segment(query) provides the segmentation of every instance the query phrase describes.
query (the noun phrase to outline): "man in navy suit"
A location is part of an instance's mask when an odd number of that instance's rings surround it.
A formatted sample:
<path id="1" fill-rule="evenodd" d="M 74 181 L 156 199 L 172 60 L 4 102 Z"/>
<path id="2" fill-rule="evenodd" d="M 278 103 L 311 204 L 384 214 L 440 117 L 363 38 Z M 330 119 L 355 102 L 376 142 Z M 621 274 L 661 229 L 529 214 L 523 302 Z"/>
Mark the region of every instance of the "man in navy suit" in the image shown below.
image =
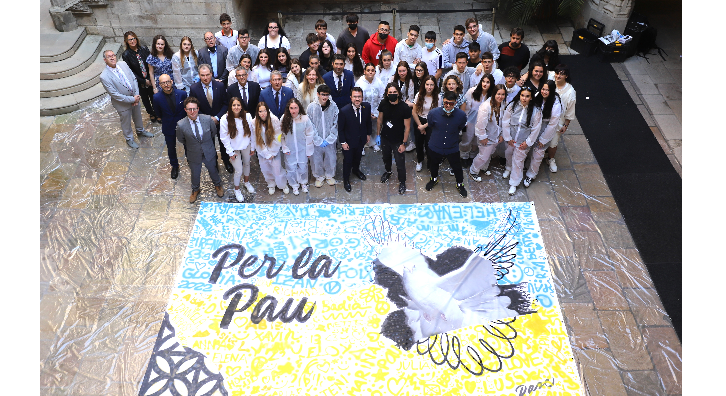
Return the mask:
<path id="1" fill-rule="evenodd" d="M 153 95 L 153 107 L 156 113 L 156 117 L 162 120 L 162 131 L 164 135 L 167 147 L 169 160 L 172 167 L 171 174 L 171 179 L 177 179 L 179 172 L 179 165 L 176 150 L 176 128 L 177 122 L 186 116 L 183 103 L 187 96 L 186 92 L 175 87 L 169 75 L 163 73 L 159 78 L 159 84 L 163 90 Z"/>
<path id="2" fill-rule="evenodd" d="M 215 36 L 212 32 L 205 32 L 204 39 L 207 46 L 197 51 L 199 64 L 209 64 L 212 68 L 212 73 L 215 79 L 220 82 L 221 81 L 226 88 L 229 72 L 226 68 L 226 61 L 228 50 L 223 44 L 217 44 Z"/>
<path id="3" fill-rule="evenodd" d="M 360 165 L 363 147 L 370 141 L 372 127 L 371 106 L 368 102 L 363 102 L 363 90 L 359 87 L 353 87 L 351 90 L 350 103 L 344 106 L 340 111 L 338 119 L 338 138 L 342 146 L 344 159 L 343 164 L 343 171 L 344 187 L 346 191 L 350 192 L 352 188 L 349 181 L 351 171 L 362 180 L 366 180 L 366 177 L 360 169 Z"/>
<path id="4" fill-rule="evenodd" d="M 199 72 L 200 82 L 192 84 L 190 88 L 190 97 L 198 98 L 200 114 L 209 115 L 214 122 L 216 127 L 219 128 L 219 121 L 223 115 L 227 112 L 228 102 L 224 84 L 212 79 L 212 67 L 206 63 L 199 66 Z M 229 159 L 229 157 L 217 133 L 217 137 L 223 162 L 226 170 L 230 173 L 234 173 L 234 168 Z"/>
<path id="5" fill-rule="evenodd" d="M 241 98 L 243 107 L 252 117 L 254 119 L 256 115 L 256 110 L 261 91 L 260 85 L 256 82 L 252 81 L 248 81 L 248 73 L 247 69 L 239 65 L 234 71 L 237 82 L 227 87 L 227 98 L 231 100 L 231 98 L 236 97 Z"/>
<path id="6" fill-rule="evenodd" d="M 342 108 L 346 105 L 351 103 L 350 95 L 351 91 L 355 84 L 355 80 L 353 72 L 345 69 L 345 56 L 342 54 L 335 54 L 333 60 L 333 70 L 325 74 L 323 77 L 324 82 L 331 88 L 331 98 L 336 104 L 338 108 Z"/>
<path id="7" fill-rule="evenodd" d="M 260 100 L 265 102 L 272 113 L 279 119 L 281 118 L 284 113 L 287 104 L 294 96 L 292 91 L 290 88 L 282 86 L 282 74 L 278 71 L 272 71 L 270 77 L 270 85 L 261 92 L 260 96 Z"/>

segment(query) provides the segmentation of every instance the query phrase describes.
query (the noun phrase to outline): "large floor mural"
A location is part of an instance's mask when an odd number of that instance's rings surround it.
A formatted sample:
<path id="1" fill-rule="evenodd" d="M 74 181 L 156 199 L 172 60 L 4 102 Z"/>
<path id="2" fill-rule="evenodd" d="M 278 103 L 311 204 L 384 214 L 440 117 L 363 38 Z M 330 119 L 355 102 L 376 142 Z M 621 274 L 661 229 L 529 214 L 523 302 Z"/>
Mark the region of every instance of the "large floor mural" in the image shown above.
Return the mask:
<path id="1" fill-rule="evenodd" d="M 139 395 L 353 395 L 490 394 L 513 395 L 580 395 L 581 385 L 553 285 L 533 203 L 389 205 L 274 205 L 202 203 Z"/>

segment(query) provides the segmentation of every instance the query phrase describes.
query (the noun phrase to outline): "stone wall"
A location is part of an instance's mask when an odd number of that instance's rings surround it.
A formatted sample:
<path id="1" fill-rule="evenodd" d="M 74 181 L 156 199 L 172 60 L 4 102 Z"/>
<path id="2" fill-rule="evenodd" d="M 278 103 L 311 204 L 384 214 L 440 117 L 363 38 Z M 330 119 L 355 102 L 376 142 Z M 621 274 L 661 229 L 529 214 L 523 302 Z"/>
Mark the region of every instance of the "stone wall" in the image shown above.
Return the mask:
<path id="1" fill-rule="evenodd" d="M 605 28 L 602 34 L 608 34 L 615 29 L 623 33 L 633 7 L 633 0 L 586 0 L 583 5 L 581 13 L 575 20 L 575 28 L 579 28 L 586 27 L 590 17 L 602 23 Z"/>
<path id="2" fill-rule="evenodd" d="M 74 22 L 80 27 L 86 27 L 88 34 L 101 35 L 108 39 L 121 42 L 124 32 L 131 30 L 135 32 L 143 44 L 149 46 L 153 37 L 158 34 L 164 34 L 173 50 L 177 50 L 182 37 L 187 36 L 191 37 L 196 49 L 204 46 L 203 36 L 206 31 L 220 31 L 219 18 L 221 13 L 228 13 L 232 20 L 233 29 L 247 26 L 250 18 L 250 11 L 253 0 L 105 0 L 106 6 L 92 6 L 90 14 L 73 13 L 73 18 L 68 18 L 68 12 L 62 17 L 69 26 Z M 71 0 L 53 0 L 56 10 L 75 1 Z M 73 30 L 71 25 L 65 29 L 56 22 L 56 28 L 62 31 Z M 61 3 L 59 8 L 57 3 Z"/>

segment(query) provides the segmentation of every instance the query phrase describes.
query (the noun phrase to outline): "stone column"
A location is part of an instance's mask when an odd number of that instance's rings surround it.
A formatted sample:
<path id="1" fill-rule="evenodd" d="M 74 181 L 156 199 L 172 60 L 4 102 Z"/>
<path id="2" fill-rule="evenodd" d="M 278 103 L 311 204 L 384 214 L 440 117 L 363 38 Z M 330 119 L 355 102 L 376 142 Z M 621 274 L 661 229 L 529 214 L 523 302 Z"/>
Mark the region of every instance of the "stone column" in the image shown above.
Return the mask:
<path id="1" fill-rule="evenodd" d="M 575 20 L 575 28 L 581 28 L 586 27 L 590 17 L 604 25 L 604 29 L 603 34 L 607 34 L 615 29 L 623 33 L 628 19 L 633 8 L 633 0 L 585 0 L 580 14 Z"/>

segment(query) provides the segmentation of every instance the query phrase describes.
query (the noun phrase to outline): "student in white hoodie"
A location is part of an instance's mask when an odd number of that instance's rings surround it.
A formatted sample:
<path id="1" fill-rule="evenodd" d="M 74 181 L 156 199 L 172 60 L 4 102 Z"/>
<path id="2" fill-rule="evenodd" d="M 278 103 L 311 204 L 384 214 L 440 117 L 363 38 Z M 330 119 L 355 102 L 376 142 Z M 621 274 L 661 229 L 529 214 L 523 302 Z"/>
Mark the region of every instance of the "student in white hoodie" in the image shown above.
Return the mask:
<path id="1" fill-rule="evenodd" d="M 371 112 L 373 129 L 369 145 L 369 147 L 373 147 L 374 152 L 380 151 L 379 140 L 376 129 L 378 113 L 378 106 L 383 98 L 386 84 L 385 84 L 376 77 L 377 73 L 377 67 L 371 63 L 367 63 L 365 67 L 363 76 L 357 80 L 355 86 L 361 88 L 363 92 L 363 101 L 369 103 L 371 106 Z"/>
<path id="2" fill-rule="evenodd" d="M 541 127 L 542 119 L 541 111 L 534 104 L 532 90 L 529 86 L 524 86 L 511 103 L 508 104 L 502 117 L 502 136 L 507 144 L 505 156 L 506 160 L 505 171 L 502 178 L 509 178 L 509 195 L 515 195 L 517 187 L 523 179 L 523 167 L 527 154 L 537 138 Z"/>
<path id="3" fill-rule="evenodd" d="M 239 203 L 245 201 L 240 189 L 240 179 L 244 173 L 244 184 L 249 193 L 254 193 L 254 189 L 249 181 L 251 154 L 255 153 L 252 148 L 253 144 L 252 132 L 253 126 L 253 120 L 250 114 L 245 111 L 240 98 L 235 97 L 230 99 L 227 113 L 220 120 L 220 139 L 223 145 L 220 149 L 225 149 L 234 167 L 234 194 Z"/>
<path id="4" fill-rule="evenodd" d="M 555 156 L 560 135 L 566 132 L 571 121 L 575 119 L 576 92 L 570 83 L 570 74 L 569 69 L 565 64 L 561 64 L 555 67 L 555 75 L 556 91 L 560 98 L 562 105 L 562 115 L 558 124 L 558 130 L 550 142 L 547 151 L 549 159 L 548 164 L 552 173 L 557 172 L 557 166 L 555 160 Z"/>
<path id="5" fill-rule="evenodd" d="M 387 85 L 391 78 L 395 73 L 395 67 L 393 67 L 392 62 L 393 56 L 391 52 L 387 50 L 383 50 L 380 55 L 380 63 L 376 68 L 377 72 L 376 76 L 384 85 Z"/>

